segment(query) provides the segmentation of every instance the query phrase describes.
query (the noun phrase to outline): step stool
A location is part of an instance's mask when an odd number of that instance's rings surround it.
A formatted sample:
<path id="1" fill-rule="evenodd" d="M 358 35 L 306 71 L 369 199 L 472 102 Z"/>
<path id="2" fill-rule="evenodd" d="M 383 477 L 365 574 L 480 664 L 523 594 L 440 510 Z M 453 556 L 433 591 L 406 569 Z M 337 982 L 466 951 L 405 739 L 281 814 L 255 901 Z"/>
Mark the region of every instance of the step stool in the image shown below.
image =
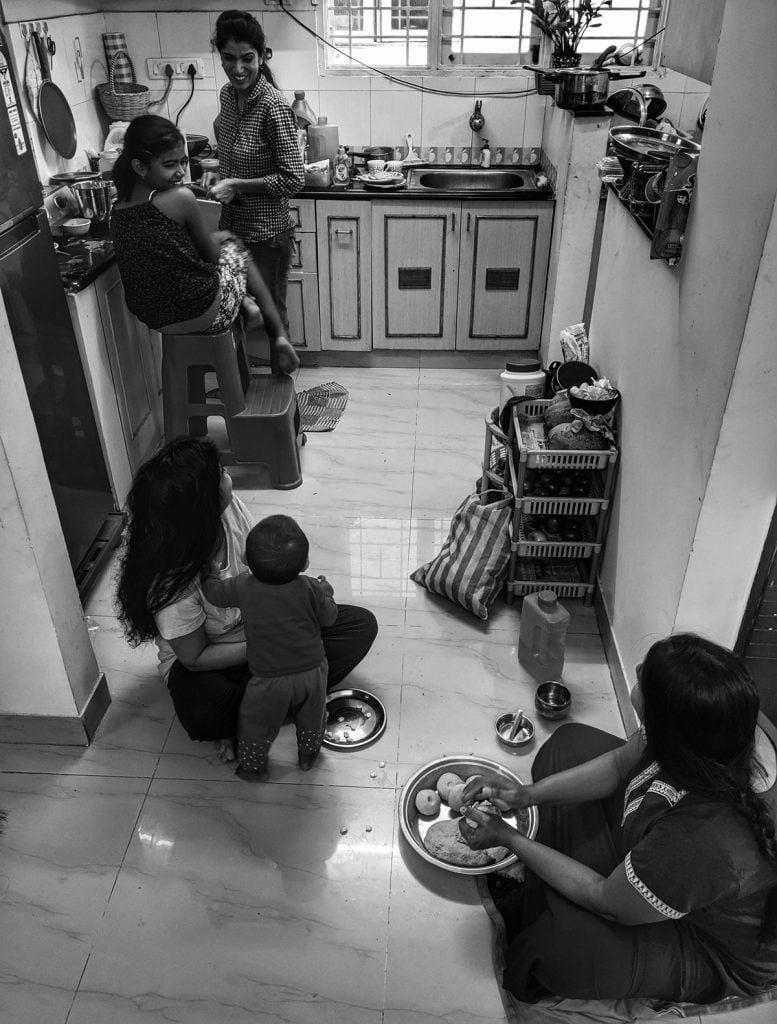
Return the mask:
<path id="1" fill-rule="evenodd" d="M 206 436 L 208 416 L 221 416 L 225 422 L 232 451 L 222 452 L 224 462 L 244 464 L 262 463 L 268 466 L 273 487 L 279 489 L 293 488 L 302 483 L 300 462 L 295 423 L 297 404 L 293 380 L 288 376 L 269 373 L 251 373 L 246 355 L 242 326 L 237 320 L 231 329 L 217 334 L 162 334 L 163 411 L 166 442 L 179 435 Z M 216 372 L 219 397 L 207 397 L 205 379 L 208 372 Z"/>

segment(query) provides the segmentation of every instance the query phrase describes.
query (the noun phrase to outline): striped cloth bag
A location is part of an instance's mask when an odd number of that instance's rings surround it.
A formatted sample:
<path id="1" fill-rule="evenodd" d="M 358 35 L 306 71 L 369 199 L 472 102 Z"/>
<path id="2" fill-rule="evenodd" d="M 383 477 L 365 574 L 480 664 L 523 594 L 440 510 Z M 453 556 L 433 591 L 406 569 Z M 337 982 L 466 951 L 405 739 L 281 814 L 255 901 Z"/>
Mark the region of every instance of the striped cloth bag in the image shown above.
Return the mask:
<path id="1" fill-rule="evenodd" d="M 507 577 L 510 554 L 510 540 L 509 527 L 512 516 L 513 497 L 504 492 L 488 491 L 480 495 L 474 492 L 465 499 L 453 515 L 447 539 L 436 557 L 413 572 L 409 578 L 432 592 L 448 598 L 484 620 L 488 618 L 490 608 Z M 498 500 L 487 501 L 489 497 L 499 494 Z"/>
<path id="2" fill-rule="evenodd" d="M 112 60 L 119 54 L 114 67 L 114 82 L 117 84 L 134 83 L 135 79 L 130 61 L 127 55 L 127 46 L 124 32 L 103 32 L 102 36 L 107 63 L 108 72 L 110 72 Z"/>

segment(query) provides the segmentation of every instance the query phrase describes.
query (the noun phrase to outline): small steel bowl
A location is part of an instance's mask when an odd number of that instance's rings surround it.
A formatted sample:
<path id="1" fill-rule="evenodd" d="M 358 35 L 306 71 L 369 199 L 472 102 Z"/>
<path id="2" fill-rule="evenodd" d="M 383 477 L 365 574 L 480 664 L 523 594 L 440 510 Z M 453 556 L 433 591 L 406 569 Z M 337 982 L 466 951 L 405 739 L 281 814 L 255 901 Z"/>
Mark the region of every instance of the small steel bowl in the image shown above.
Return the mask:
<path id="1" fill-rule="evenodd" d="M 555 681 L 549 681 L 539 685 L 535 694 L 535 707 L 540 716 L 553 720 L 564 718 L 568 714 L 571 703 L 571 694 L 569 689 L 562 683 Z"/>
<path id="2" fill-rule="evenodd" d="M 523 719 L 523 724 L 516 734 L 513 739 L 509 739 L 516 717 L 514 712 L 501 715 L 495 722 L 495 728 L 498 740 L 509 749 L 516 749 L 526 745 L 534 738 L 535 728 L 533 722 L 524 714 Z"/>

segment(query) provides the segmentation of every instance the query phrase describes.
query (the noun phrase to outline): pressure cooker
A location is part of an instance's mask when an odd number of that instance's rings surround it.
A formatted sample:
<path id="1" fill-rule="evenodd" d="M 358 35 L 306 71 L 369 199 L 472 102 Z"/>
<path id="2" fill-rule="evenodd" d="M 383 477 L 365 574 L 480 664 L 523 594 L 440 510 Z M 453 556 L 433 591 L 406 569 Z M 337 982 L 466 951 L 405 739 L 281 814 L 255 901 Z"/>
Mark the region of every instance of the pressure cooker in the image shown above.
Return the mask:
<path id="1" fill-rule="evenodd" d="M 609 82 L 644 77 L 647 69 L 636 69 L 632 67 L 622 71 L 611 65 L 606 68 L 602 66 L 614 50 L 615 46 L 609 46 L 589 67 L 557 68 L 541 68 L 534 65 L 524 65 L 525 69 L 539 74 L 546 80 L 555 84 L 555 101 L 558 108 L 572 110 L 593 110 L 602 108 L 608 96 Z"/>

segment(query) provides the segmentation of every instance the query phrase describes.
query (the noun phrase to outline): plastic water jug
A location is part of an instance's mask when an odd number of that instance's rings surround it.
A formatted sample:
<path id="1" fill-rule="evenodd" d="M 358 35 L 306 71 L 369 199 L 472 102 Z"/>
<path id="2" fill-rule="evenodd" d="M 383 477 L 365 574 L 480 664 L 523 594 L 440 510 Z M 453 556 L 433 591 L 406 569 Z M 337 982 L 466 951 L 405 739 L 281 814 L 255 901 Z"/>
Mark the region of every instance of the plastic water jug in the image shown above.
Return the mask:
<path id="1" fill-rule="evenodd" d="M 555 593 L 549 589 L 524 596 L 521 611 L 518 656 L 520 664 L 525 668 L 540 682 L 561 679 L 565 655 L 566 637 L 571 614 L 560 604 Z"/>
<path id="2" fill-rule="evenodd" d="M 329 124 L 326 117 L 319 117 L 317 124 L 308 127 L 308 162 L 312 164 L 325 159 L 329 160 L 331 169 L 337 156 L 339 146 L 338 135 L 338 125 Z"/>

